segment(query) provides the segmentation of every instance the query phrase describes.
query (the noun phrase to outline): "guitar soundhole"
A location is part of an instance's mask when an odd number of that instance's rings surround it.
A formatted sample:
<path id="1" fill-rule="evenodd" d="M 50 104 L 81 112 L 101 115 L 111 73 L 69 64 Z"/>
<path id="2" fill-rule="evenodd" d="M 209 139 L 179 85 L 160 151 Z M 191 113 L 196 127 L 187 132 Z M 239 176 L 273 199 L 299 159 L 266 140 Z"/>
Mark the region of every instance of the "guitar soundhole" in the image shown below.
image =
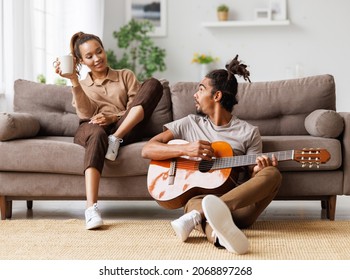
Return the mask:
<path id="1" fill-rule="evenodd" d="M 200 172 L 206 173 L 206 172 L 210 171 L 210 170 L 212 167 L 214 163 L 213 161 L 203 160 L 201 160 L 199 164 L 199 168 L 198 168 Z"/>

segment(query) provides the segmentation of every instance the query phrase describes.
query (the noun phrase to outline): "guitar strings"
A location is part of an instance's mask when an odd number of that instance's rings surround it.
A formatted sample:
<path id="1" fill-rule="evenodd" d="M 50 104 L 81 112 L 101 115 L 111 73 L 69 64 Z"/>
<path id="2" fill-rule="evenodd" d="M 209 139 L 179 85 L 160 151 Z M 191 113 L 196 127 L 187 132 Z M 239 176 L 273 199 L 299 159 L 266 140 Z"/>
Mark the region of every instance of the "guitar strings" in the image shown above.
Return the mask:
<path id="1" fill-rule="evenodd" d="M 203 169 L 207 170 L 214 169 L 218 169 L 229 168 L 239 166 L 244 166 L 254 164 L 257 156 L 255 155 L 250 156 L 252 157 L 248 157 L 244 156 L 243 158 L 239 156 L 235 157 L 227 157 L 215 158 L 211 160 L 197 160 L 199 161 L 185 159 L 177 160 L 176 163 L 177 168 L 180 168 L 190 170 L 198 170 L 200 165 L 201 169 Z"/>
<path id="2" fill-rule="evenodd" d="M 251 155 L 234 156 L 226 157 L 214 158 L 211 160 L 193 160 L 181 158 L 175 160 L 177 168 L 180 168 L 190 170 L 198 170 L 199 166 L 205 170 L 210 170 L 228 168 L 241 166 L 245 166 L 255 164 L 257 156 L 265 155 L 271 158 L 274 154 L 278 161 L 288 160 L 293 159 L 293 150 L 289 150 L 287 151 L 271 153 L 267 153 Z"/>

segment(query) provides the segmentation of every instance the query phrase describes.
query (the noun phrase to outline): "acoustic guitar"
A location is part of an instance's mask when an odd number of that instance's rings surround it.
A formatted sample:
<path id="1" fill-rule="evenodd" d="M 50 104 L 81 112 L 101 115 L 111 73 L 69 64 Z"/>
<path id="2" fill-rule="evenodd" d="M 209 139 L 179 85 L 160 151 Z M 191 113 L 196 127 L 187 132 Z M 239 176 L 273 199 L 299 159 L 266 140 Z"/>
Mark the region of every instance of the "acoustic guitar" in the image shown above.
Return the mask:
<path id="1" fill-rule="evenodd" d="M 148 190 L 151 196 L 162 206 L 169 209 L 176 209 L 184 206 L 190 198 L 202 194 L 222 194 L 229 190 L 225 183 L 230 176 L 232 168 L 254 165 L 257 157 L 263 154 L 271 158 L 274 154 L 278 161 L 284 161 L 293 160 L 301 163 L 303 167 L 307 166 L 311 167 L 315 166 L 319 169 L 319 165 L 327 162 L 330 158 L 329 152 L 325 149 L 314 149 L 290 150 L 250 155 L 234 156 L 231 146 L 227 143 L 222 141 L 212 142 L 212 146 L 215 156 L 210 160 L 203 160 L 196 158 L 181 157 L 168 160 L 152 160 L 149 167 L 147 180 Z M 183 140 L 171 140 L 169 144 L 184 144 L 188 142 Z"/>

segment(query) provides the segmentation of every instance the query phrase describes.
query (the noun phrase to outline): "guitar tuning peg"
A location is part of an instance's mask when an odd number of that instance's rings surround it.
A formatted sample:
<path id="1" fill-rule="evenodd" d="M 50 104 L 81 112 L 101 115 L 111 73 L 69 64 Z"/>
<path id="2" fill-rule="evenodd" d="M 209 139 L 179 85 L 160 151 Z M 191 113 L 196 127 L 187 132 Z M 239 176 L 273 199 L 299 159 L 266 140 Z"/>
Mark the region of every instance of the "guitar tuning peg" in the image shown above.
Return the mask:
<path id="1" fill-rule="evenodd" d="M 309 168 L 312 168 L 313 167 L 313 163 L 310 162 L 309 164 Z"/>
<path id="2" fill-rule="evenodd" d="M 302 163 L 301 167 L 302 166 L 303 169 L 306 165 L 305 163 Z"/>

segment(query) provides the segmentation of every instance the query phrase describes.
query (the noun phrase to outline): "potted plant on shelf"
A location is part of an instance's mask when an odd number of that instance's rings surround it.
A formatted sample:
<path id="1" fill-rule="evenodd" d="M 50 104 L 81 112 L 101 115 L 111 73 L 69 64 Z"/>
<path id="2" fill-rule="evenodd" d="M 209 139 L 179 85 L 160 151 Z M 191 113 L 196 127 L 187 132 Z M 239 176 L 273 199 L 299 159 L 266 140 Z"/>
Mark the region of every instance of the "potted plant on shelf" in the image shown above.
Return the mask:
<path id="1" fill-rule="evenodd" d="M 229 7 L 227 5 L 223 4 L 217 7 L 217 12 L 218 20 L 221 21 L 227 21 L 228 19 Z"/>

